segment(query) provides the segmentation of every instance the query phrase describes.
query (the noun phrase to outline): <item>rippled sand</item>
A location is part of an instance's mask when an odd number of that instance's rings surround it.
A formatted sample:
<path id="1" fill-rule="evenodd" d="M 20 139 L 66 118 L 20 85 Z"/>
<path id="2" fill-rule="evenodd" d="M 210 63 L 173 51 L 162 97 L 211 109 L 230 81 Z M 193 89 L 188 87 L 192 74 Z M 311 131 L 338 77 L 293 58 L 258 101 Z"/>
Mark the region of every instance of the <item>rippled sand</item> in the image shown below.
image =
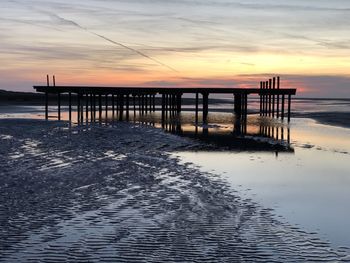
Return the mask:
<path id="1" fill-rule="evenodd" d="M 315 234 L 307 233 L 294 226 L 278 221 L 272 211 L 261 207 L 252 200 L 241 198 L 220 176 L 201 172 L 189 164 L 182 164 L 169 153 L 175 150 L 199 150 L 204 146 L 187 139 L 164 133 L 158 129 L 119 122 L 116 126 L 90 126 L 69 128 L 67 124 L 28 120 L 0 120 L 0 262 L 319 262 L 350 262 L 348 248 L 332 249 L 328 243 L 318 239 Z"/>

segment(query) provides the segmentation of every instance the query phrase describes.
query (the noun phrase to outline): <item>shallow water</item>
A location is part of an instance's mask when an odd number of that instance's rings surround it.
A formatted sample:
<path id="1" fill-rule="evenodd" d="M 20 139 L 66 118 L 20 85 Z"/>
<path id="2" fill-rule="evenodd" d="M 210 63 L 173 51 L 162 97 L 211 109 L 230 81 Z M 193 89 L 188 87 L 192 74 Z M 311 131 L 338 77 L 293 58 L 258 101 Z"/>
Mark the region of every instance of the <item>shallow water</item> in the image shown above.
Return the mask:
<path id="1" fill-rule="evenodd" d="M 294 149 L 294 153 L 259 152 L 255 151 L 247 152 L 234 152 L 230 151 L 214 152 L 182 152 L 177 154 L 185 162 L 192 162 L 205 171 L 214 171 L 225 176 L 235 189 L 239 188 L 245 193 L 249 195 L 266 207 L 273 207 L 278 215 L 283 216 L 287 221 L 301 226 L 309 231 L 314 231 L 318 232 L 336 246 L 350 246 L 350 207 L 349 203 L 350 197 L 350 129 L 340 128 L 319 124 L 309 119 L 295 119 L 291 124 L 291 145 Z M 250 189 L 248 193 L 243 189 Z"/>

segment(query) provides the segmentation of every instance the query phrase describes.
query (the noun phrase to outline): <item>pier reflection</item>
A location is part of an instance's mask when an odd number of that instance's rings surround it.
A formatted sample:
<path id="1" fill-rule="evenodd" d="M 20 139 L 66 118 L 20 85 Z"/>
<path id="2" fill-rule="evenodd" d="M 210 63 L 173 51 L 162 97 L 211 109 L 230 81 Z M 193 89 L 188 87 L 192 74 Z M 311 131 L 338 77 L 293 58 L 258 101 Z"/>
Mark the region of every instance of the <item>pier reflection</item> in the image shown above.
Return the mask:
<path id="1" fill-rule="evenodd" d="M 84 122 L 76 122 L 76 124 L 103 123 L 118 125 L 118 121 L 128 121 L 137 124 L 147 125 L 160 128 L 167 132 L 181 136 L 203 141 L 209 145 L 216 146 L 218 150 L 223 149 L 228 149 L 240 151 L 272 151 L 295 152 L 291 145 L 291 133 L 289 124 L 287 122 L 277 121 L 267 117 L 254 115 L 248 115 L 247 118 L 238 118 L 232 113 L 213 112 L 208 115 L 208 120 L 207 124 L 199 121 L 197 116 L 189 112 L 183 112 L 179 114 L 173 114 L 164 119 L 159 112 L 153 112 L 146 115 L 138 114 L 136 111 L 131 114 L 125 114 L 121 117 L 118 113 L 113 114 L 113 111 L 109 111 L 96 118 L 85 118 Z M 68 119 L 67 112 L 62 112 L 63 119 Z"/>
<path id="2" fill-rule="evenodd" d="M 295 152 L 291 145 L 291 134 L 290 127 L 282 122 L 272 122 L 266 118 L 255 116 L 250 116 L 246 119 L 234 118 L 231 123 L 227 122 L 204 124 L 193 122 L 192 123 L 188 117 L 179 117 L 171 119 L 166 122 L 161 123 L 161 127 L 167 132 L 182 136 L 200 140 L 219 149 L 227 149 L 243 151 L 243 150 L 266 151 L 272 151 Z"/>

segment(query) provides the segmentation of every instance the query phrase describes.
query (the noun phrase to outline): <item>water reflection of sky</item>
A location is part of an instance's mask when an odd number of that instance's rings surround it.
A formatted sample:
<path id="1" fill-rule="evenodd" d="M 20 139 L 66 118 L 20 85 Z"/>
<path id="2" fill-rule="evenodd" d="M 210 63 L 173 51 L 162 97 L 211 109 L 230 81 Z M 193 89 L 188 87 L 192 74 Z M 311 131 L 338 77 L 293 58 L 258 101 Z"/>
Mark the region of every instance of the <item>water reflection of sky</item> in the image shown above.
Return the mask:
<path id="1" fill-rule="evenodd" d="M 309 231 L 317 231 L 325 238 L 330 240 L 332 244 L 350 246 L 350 207 L 348 201 L 350 197 L 350 140 L 350 130 L 318 124 L 311 120 L 305 119 L 299 119 L 291 123 L 292 145 L 295 150 L 294 154 L 286 153 L 279 153 L 277 157 L 274 152 L 234 152 L 230 151 L 220 152 L 182 152 L 177 154 L 186 162 L 192 162 L 207 171 L 214 171 L 222 174 L 232 184 L 233 188 L 238 189 L 268 207 L 272 207 L 276 210 L 276 214 L 280 215 L 290 222 L 296 224 Z M 243 189 L 251 189 L 248 193 Z"/>

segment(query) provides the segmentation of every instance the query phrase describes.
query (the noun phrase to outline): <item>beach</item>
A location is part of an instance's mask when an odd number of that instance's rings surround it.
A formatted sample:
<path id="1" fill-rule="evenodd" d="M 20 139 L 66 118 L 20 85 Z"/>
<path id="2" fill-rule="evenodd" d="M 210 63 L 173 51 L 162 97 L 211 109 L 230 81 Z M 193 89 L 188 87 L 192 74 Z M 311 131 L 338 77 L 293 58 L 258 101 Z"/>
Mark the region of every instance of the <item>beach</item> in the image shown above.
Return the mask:
<path id="1" fill-rule="evenodd" d="M 338 237 L 333 240 L 324 234 L 322 228 L 318 231 L 309 226 L 305 219 L 289 215 L 291 210 L 298 214 L 298 210 L 289 202 L 278 202 L 281 197 L 293 195 L 297 202 L 306 202 L 301 196 L 312 188 L 296 193 L 282 186 L 280 182 L 294 186 L 289 178 L 305 178 L 305 171 L 299 176 L 290 176 L 284 172 L 278 177 L 269 177 L 273 167 L 275 171 L 304 171 L 299 166 L 304 164 L 289 158 L 301 158 L 300 149 L 306 154 L 325 153 L 343 156 L 342 163 L 346 163 L 349 158 L 348 145 L 343 143 L 324 145 L 317 140 L 304 141 L 306 133 L 314 122 L 291 120 L 291 145 L 283 141 L 246 135 L 245 140 L 256 141 L 257 147 L 241 148 L 235 144 L 230 148 L 221 147 L 211 142 L 186 136 L 186 117 L 184 121 L 182 136 L 166 132 L 154 125 L 148 125 L 136 122 L 87 123 L 79 126 L 65 122 L 39 120 L 42 116 L 41 108 L 29 106 L 17 111 L 2 109 L 0 124 L 1 153 L 0 216 L 0 262 L 319 262 L 350 262 L 349 241 Z M 227 130 L 222 117 L 208 116 L 211 123 L 209 134 Z M 347 136 L 348 129 L 336 128 L 341 130 L 337 136 Z M 344 177 L 343 186 L 347 185 L 348 179 L 338 170 L 339 175 Z M 287 167 L 276 167 L 275 163 L 291 164 Z M 310 217 L 311 225 L 318 225 L 317 219 Z M 339 221 L 343 228 L 347 227 L 347 222 Z M 315 193 L 323 192 L 323 188 L 316 188 Z M 317 207 L 316 203 L 311 202 L 309 207 Z M 265 188 L 258 184 L 265 180 Z M 296 186 L 304 183 L 301 179 Z M 311 176 L 310 180 L 320 180 Z M 276 193 L 269 197 L 266 193 Z M 276 148 L 275 143 L 282 145 Z"/>
<path id="2" fill-rule="evenodd" d="M 1 227 L 1 262 L 25 262 L 39 260 L 43 262 L 180 262 L 211 261 L 230 262 L 234 261 L 259 262 L 283 261 L 288 262 L 316 260 L 349 260 L 347 250 L 333 250 L 330 245 L 313 235 L 286 223 L 276 220 L 271 210 L 261 207 L 252 200 L 242 198 L 223 180 L 215 174 L 203 173 L 187 164 L 180 164 L 178 159 L 171 157 L 171 151 L 191 151 L 202 148 L 200 144 L 195 144 L 187 139 L 164 133 L 157 129 L 124 123 L 103 127 L 96 126 L 72 127 L 54 122 L 19 120 L 1 120 L 2 154 Z"/>

